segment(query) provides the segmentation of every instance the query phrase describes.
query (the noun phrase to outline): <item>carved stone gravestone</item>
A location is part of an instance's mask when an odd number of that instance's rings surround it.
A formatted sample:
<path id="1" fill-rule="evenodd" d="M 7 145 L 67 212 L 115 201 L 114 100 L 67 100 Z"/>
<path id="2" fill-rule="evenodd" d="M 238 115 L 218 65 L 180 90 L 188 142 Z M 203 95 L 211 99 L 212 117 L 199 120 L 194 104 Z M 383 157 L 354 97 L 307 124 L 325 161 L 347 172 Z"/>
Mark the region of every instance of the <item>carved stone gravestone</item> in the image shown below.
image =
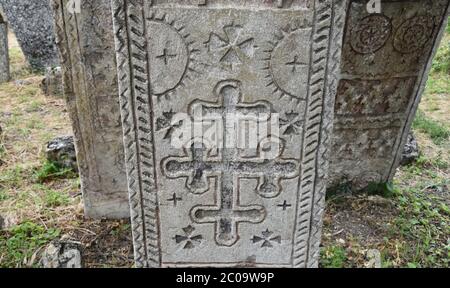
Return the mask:
<path id="1" fill-rule="evenodd" d="M 337 79 L 345 9 L 344 1 L 318 0 L 264 1 L 251 0 L 181 1 L 170 0 L 150 1 L 112 0 L 113 8 L 122 117 L 136 263 L 140 267 L 233 266 L 260 267 L 316 267 L 318 262 L 327 162 L 327 148 L 332 120 L 332 108 Z"/>
<path id="2" fill-rule="evenodd" d="M 366 8 L 367 1 L 352 0 L 349 6 L 342 56 L 342 78 L 339 84 L 335 107 L 335 121 L 330 172 L 330 187 L 350 181 L 356 187 L 362 188 L 373 182 L 384 182 L 392 180 L 401 158 L 411 125 L 422 96 L 433 57 L 437 49 L 446 24 L 450 0 L 420 1 L 381 1 L 382 14 L 368 14 Z"/>
<path id="3" fill-rule="evenodd" d="M 46 68 L 58 65 L 58 56 L 54 37 L 54 33 L 51 10 L 49 4 L 49 0 L 0 0 L 0 4 L 17 39 L 27 60 L 33 69 L 42 70 Z"/>
<path id="4" fill-rule="evenodd" d="M 9 81 L 10 77 L 9 59 L 8 42 L 8 26 L 6 21 L 3 17 L 0 10 L 0 84 Z"/>
<path id="5" fill-rule="evenodd" d="M 120 117 L 113 30 L 112 29 L 112 17 L 110 0 L 82 0 L 79 13 L 70 13 L 69 0 L 52 0 L 58 45 L 61 56 L 61 64 L 63 69 L 64 91 L 73 128 L 85 207 L 85 215 L 91 218 L 122 218 L 129 217 L 129 208 L 124 159 L 122 131 Z"/>

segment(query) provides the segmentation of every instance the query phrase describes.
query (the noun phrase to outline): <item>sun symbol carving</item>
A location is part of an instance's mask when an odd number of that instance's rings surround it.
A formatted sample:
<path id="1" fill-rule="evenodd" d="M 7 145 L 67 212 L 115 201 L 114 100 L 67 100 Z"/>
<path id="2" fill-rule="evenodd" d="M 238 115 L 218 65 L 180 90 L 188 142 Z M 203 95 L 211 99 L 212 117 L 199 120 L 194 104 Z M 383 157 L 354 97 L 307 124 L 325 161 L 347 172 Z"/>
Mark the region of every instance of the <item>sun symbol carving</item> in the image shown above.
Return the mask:
<path id="1" fill-rule="evenodd" d="M 149 39 L 148 43 L 150 68 L 151 94 L 155 96 L 168 99 L 174 95 L 179 87 L 184 87 L 187 81 L 193 81 L 200 73 L 197 68 L 198 62 L 195 57 L 200 51 L 195 46 L 195 42 L 190 40 L 190 35 L 186 30 L 184 26 L 177 23 L 177 21 L 172 19 L 166 14 L 159 16 L 154 13 L 147 18 L 148 35 Z"/>
<path id="2" fill-rule="evenodd" d="M 311 33 L 311 29 L 306 29 L 292 28 L 289 26 L 280 30 L 279 34 L 275 35 L 275 40 L 268 42 L 268 47 L 265 51 L 263 70 L 267 73 L 265 77 L 267 81 L 266 86 L 272 89 L 272 93 L 280 98 L 287 97 L 293 101 L 299 103 L 306 100 L 306 96 L 303 91 L 307 91 L 306 86 L 308 82 L 309 73 L 310 47 L 305 39 L 309 39 Z"/>

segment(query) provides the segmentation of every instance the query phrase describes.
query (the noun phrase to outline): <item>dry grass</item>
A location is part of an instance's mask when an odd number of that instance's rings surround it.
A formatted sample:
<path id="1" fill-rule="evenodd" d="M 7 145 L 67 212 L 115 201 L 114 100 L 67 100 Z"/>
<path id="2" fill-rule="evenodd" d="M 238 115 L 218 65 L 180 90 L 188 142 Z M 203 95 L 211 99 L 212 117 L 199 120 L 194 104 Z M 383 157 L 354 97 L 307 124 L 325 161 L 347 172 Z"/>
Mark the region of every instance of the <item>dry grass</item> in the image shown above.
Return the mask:
<path id="1" fill-rule="evenodd" d="M 80 194 L 78 178 L 52 179 L 41 184 L 35 174 L 46 162 L 44 155 L 45 144 L 54 137 L 72 134 L 64 99 L 47 98 L 41 91 L 40 86 L 43 76 L 37 76 L 30 73 L 23 55 L 12 33 L 10 39 L 11 47 L 12 81 L 0 86 L 0 126 L 3 131 L 0 136 L 0 215 L 3 219 L 6 230 L 0 232 L 0 267 L 30 267 L 36 265 L 37 255 L 52 237 L 67 235 L 83 244 L 85 267 L 132 267 L 132 251 L 129 226 L 126 221 L 92 221 L 84 219 L 82 198 Z"/>

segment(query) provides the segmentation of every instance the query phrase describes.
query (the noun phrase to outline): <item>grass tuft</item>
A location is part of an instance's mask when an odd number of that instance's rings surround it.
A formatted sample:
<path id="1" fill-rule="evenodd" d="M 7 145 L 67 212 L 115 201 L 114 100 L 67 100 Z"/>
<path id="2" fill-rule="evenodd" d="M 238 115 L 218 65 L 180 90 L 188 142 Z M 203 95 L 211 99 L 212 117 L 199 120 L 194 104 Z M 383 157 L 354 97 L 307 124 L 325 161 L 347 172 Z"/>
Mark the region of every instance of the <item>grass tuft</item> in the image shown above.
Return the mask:
<path id="1" fill-rule="evenodd" d="M 450 134 L 450 130 L 446 127 L 438 122 L 427 117 L 424 113 L 419 110 L 417 114 L 413 124 L 413 128 L 429 135 L 433 142 L 437 145 L 439 145 L 449 140 Z"/>
<path id="2" fill-rule="evenodd" d="M 33 264 L 29 263 L 33 255 L 40 248 L 56 238 L 60 236 L 60 230 L 51 228 L 47 229 L 46 227 L 27 221 L 14 227 L 8 232 L 1 232 L 0 237 L 0 247 L 5 247 L 0 250 L 0 267 L 24 267 L 33 266 Z"/>
<path id="3" fill-rule="evenodd" d="M 65 178 L 72 178 L 77 177 L 77 175 L 72 169 L 64 168 L 55 163 L 48 161 L 44 163 L 42 167 L 35 171 L 34 175 L 37 182 L 42 184 L 51 180 Z"/>
<path id="4" fill-rule="evenodd" d="M 346 250 L 342 247 L 338 246 L 328 246 L 330 247 L 326 247 L 321 250 L 321 261 L 320 266 L 323 268 L 344 268 L 346 260 L 347 260 L 347 254 Z"/>

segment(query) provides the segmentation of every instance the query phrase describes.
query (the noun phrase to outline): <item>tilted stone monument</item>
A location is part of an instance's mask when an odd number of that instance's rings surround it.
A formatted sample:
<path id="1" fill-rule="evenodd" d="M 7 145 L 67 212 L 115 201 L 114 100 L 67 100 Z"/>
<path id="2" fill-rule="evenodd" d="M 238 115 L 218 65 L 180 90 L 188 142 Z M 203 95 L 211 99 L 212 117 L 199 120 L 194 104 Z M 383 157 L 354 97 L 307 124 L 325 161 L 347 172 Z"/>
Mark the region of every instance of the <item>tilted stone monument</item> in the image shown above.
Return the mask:
<path id="1" fill-rule="evenodd" d="M 126 177 L 124 161 L 123 141 L 120 117 L 113 30 L 112 29 L 112 17 L 110 0 L 82 1 L 79 13 L 72 10 L 68 0 L 52 0 L 57 40 L 61 56 L 61 65 L 63 69 L 64 91 L 73 128 L 85 207 L 85 215 L 91 218 L 124 218 L 129 217 L 129 208 Z"/>
<path id="2" fill-rule="evenodd" d="M 0 6 L 3 10 L 10 25 L 15 34 L 18 41 L 27 60 L 33 69 L 42 70 L 46 68 L 58 65 L 58 55 L 55 43 L 52 16 L 49 0 L 0 0 Z"/>
<path id="3" fill-rule="evenodd" d="M 342 78 L 339 83 L 335 107 L 335 120 L 329 186 L 331 187 L 351 181 L 355 187 L 362 188 L 373 182 L 381 183 L 392 180 L 399 163 L 416 111 L 421 99 L 433 59 L 446 25 L 449 4 L 449 0 L 419 1 L 381 1 L 382 14 L 369 14 L 366 9 L 366 1 L 354 1 L 350 3 L 342 53 Z"/>
<path id="4" fill-rule="evenodd" d="M 10 77 L 9 57 L 8 38 L 8 26 L 6 21 L 2 15 L 0 10 L 0 84 L 9 81 Z"/>
<path id="5" fill-rule="evenodd" d="M 172 0 L 136 1 L 112 0 L 115 29 L 119 85 L 136 263 L 137 267 L 180 267 L 219 266 L 268 267 L 318 267 L 321 222 L 324 202 L 328 147 L 332 123 L 332 108 L 336 88 L 345 11 L 344 1 L 318 0 L 264 1 L 254 0 L 178 1 Z"/>

